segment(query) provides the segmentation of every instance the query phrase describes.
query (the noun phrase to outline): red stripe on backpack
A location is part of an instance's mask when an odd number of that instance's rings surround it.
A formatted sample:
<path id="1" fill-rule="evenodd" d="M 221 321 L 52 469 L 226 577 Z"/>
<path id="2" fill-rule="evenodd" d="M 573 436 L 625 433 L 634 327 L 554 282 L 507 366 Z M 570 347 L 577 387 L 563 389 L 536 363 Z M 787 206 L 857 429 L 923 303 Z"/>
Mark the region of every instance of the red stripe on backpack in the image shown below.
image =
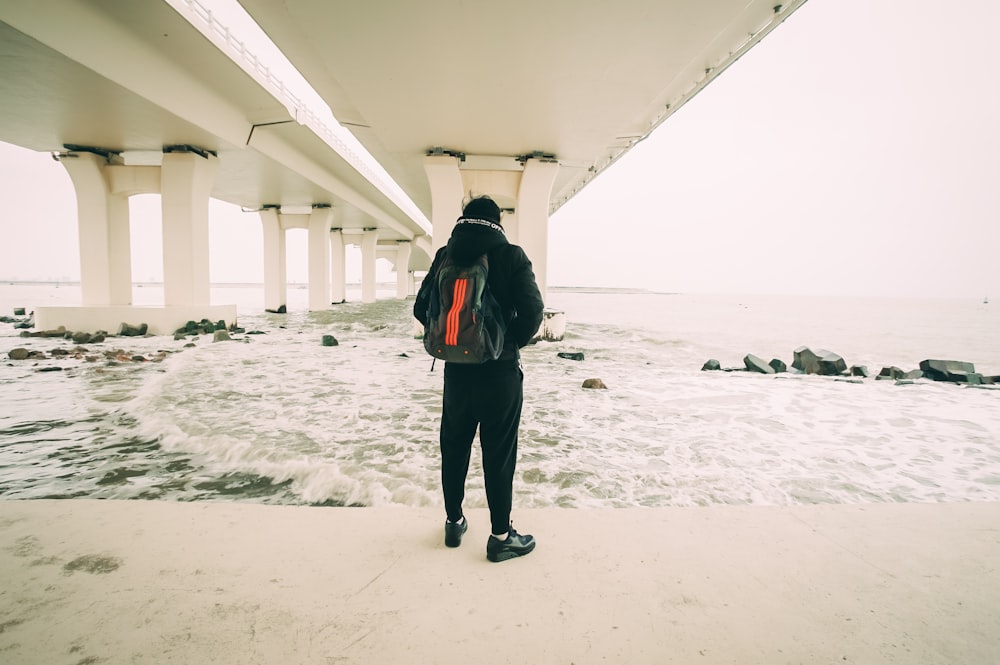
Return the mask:
<path id="1" fill-rule="evenodd" d="M 453 346 L 457 345 L 460 326 L 460 313 L 466 297 L 468 279 L 455 279 L 451 308 L 448 313 L 447 317 L 445 339 L 445 344 Z"/>

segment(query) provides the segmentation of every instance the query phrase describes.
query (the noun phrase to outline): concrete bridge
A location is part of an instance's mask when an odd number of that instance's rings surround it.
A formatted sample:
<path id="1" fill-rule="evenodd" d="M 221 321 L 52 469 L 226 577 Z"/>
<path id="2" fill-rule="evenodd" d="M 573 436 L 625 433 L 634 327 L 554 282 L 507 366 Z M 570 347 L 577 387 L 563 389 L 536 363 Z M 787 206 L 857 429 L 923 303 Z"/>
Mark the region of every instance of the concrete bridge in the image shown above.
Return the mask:
<path id="1" fill-rule="evenodd" d="M 508 236 L 531 256 L 544 294 L 546 288 L 548 216 L 659 125 L 806 1 L 777 4 L 755 0 L 706 0 L 696 3 L 655 0 L 623 0 L 617 4 L 519 0 L 505 3 L 415 3 L 404 0 L 331 4 L 322 0 L 239 0 L 250 14 L 405 193 L 401 197 L 242 47 L 196 0 L 43 0 L 0 4 L 0 140 L 54 154 L 66 168 L 76 189 L 80 232 L 82 307 L 38 309 L 37 326 L 111 330 L 140 314 L 131 304 L 128 196 L 154 192 L 162 199 L 165 303 L 163 308 L 142 308 L 141 317 L 154 332 L 168 332 L 190 319 L 235 320 L 235 307 L 209 303 L 208 200 L 212 197 L 259 212 L 264 234 L 265 307 L 278 308 L 285 300 L 284 233 L 293 226 L 309 229 L 309 308 L 318 311 L 345 299 L 344 245 L 360 244 L 362 252 L 362 299 L 375 300 L 375 259 L 385 257 L 395 265 L 399 297 L 413 292 L 413 272 L 427 269 L 435 250 L 445 243 L 467 194 L 489 193 L 502 204 Z"/>

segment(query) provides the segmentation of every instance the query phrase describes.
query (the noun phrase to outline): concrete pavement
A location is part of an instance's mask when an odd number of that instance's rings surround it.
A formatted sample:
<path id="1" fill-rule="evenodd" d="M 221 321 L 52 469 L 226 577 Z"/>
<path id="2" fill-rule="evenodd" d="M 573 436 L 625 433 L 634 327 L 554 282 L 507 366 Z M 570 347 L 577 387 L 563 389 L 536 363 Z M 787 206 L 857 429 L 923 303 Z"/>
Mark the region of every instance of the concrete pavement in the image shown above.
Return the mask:
<path id="1" fill-rule="evenodd" d="M 538 547 L 530 556 L 495 565 L 484 560 L 489 521 L 484 510 L 468 511 L 470 528 L 460 549 L 443 547 L 443 513 L 433 508 L 316 508 L 225 503 L 59 500 L 0 502 L 0 662 L 13 664 L 172 663 L 444 663 L 654 663 L 743 664 L 814 663 L 991 665 L 1000 662 L 1000 503 L 902 504 L 582 510 L 560 509 L 515 510 L 515 527 L 538 538 Z"/>

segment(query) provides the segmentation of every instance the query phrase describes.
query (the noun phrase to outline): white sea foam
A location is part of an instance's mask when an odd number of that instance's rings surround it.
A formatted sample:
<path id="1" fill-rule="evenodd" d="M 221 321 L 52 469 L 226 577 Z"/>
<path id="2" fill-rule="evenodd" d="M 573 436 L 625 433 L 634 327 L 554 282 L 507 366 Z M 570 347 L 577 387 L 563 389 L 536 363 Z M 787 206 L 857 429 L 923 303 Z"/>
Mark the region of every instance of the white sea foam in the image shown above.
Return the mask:
<path id="1" fill-rule="evenodd" d="M 515 500 L 517 506 L 653 506 L 734 503 L 769 504 L 1000 500 L 1000 392 L 921 380 L 909 386 L 868 379 L 858 384 L 825 377 L 699 371 L 703 362 L 713 356 L 727 366 L 741 366 L 745 353 L 791 361 L 792 350 L 803 343 L 826 348 L 876 372 L 885 364 L 910 369 L 927 356 L 973 361 L 982 372 L 1000 374 L 1000 313 L 978 303 L 572 293 L 555 292 L 550 303 L 567 311 L 571 327 L 564 342 L 536 344 L 524 350 L 525 396 Z M 192 350 L 168 338 L 106 341 L 138 351 L 178 350 L 161 364 L 107 366 L 67 360 L 65 373 L 39 374 L 22 363 L 5 363 L 0 392 L 0 496 L 70 495 L 245 500 L 366 505 L 441 505 L 437 443 L 443 366 L 432 363 L 412 334 L 411 300 L 342 305 L 324 313 L 301 313 L 305 293 L 292 291 L 292 315 L 256 314 L 241 306 L 240 325 L 267 332 L 220 344 L 203 337 Z M 485 506 L 479 455 L 474 455 L 466 499 L 471 508 Z M 582 390 L 584 378 L 601 377 L 609 390 Z M 558 351 L 583 351 L 582 363 L 559 358 Z M 22 343 L 5 331 L 0 352 Z M 322 334 L 335 334 L 341 345 L 322 347 Z M 259 298 L 256 290 L 237 293 L 237 302 Z"/>

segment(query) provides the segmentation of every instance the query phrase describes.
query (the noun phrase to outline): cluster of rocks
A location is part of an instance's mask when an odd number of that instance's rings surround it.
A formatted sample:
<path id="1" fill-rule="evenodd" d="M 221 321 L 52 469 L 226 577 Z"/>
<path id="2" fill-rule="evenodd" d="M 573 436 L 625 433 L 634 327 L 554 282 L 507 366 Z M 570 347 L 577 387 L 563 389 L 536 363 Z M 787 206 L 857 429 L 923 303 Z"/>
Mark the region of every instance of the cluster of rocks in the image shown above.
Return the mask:
<path id="1" fill-rule="evenodd" d="M 744 368 L 722 368 L 718 360 L 710 359 L 703 365 L 702 370 L 743 371 L 771 374 L 788 372 L 840 377 L 848 376 L 859 380 L 869 377 L 869 369 L 865 366 L 853 365 L 849 367 L 843 357 L 830 351 L 803 346 L 794 350 L 791 369 L 781 359 L 773 359 L 768 362 L 752 354 L 744 356 Z M 882 367 L 875 380 L 893 380 L 897 382 L 912 382 L 921 378 L 971 385 L 1000 385 L 1000 376 L 989 376 L 976 372 L 972 363 L 962 361 L 927 359 L 919 362 L 919 369 L 905 371 L 895 366 Z"/>
<path id="2" fill-rule="evenodd" d="M 40 350 L 31 350 L 24 348 L 16 348 L 8 351 L 8 358 L 12 360 L 38 360 L 71 359 L 84 360 L 88 362 L 95 362 L 103 358 L 110 364 L 130 362 L 161 362 L 172 352 L 164 350 L 160 350 L 149 356 L 126 351 L 121 349 L 107 350 L 100 352 L 92 352 L 85 347 L 79 345 L 71 349 L 58 348 L 50 350 L 48 354 Z M 57 371 L 63 369 L 58 366 L 50 366 L 39 371 Z"/>
<path id="3" fill-rule="evenodd" d="M 92 333 L 81 331 L 69 331 L 63 325 L 55 329 L 35 331 L 24 330 L 20 333 L 21 337 L 63 338 L 73 340 L 76 344 L 98 343 L 103 342 L 107 337 L 111 336 L 107 331 L 101 330 Z M 213 322 L 207 319 L 203 319 L 199 322 L 189 321 L 182 327 L 177 329 L 174 334 L 174 339 L 179 340 L 188 336 L 201 334 L 212 335 L 220 331 L 231 333 L 244 333 L 245 329 L 237 327 L 235 323 L 231 326 L 227 326 L 224 320 Z M 122 322 L 115 335 L 119 337 L 146 337 L 150 336 L 148 324 L 144 323 L 137 325 Z M 33 328 L 33 319 L 20 320 L 7 317 L 0 317 L 0 322 L 14 323 L 15 328 Z"/>
<path id="4" fill-rule="evenodd" d="M 203 319 L 199 322 L 189 321 L 182 327 L 177 329 L 174 334 L 174 340 L 181 340 L 188 336 L 204 334 L 213 336 L 214 341 L 227 341 L 232 339 L 229 334 L 245 333 L 245 329 L 237 327 L 235 323 L 227 328 L 224 319 L 214 323 L 207 319 Z M 145 334 L 145 330 L 146 324 L 142 324 L 143 334 Z M 225 334 L 220 335 L 220 332 Z"/>
<path id="5" fill-rule="evenodd" d="M 15 317 L 0 316 L 0 323 L 6 323 L 13 324 L 14 329 L 29 329 L 34 327 L 34 319 L 33 312 L 29 317 L 24 317 L 24 308 L 16 308 L 14 311 Z"/>
<path id="6" fill-rule="evenodd" d="M 63 325 L 56 329 L 40 331 L 34 331 L 22 330 L 19 336 L 23 338 L 61 338 L 71 340 L 77 344 L 100 343 L 104 341 L 110 335 L 105 331 L 97 331 L 93 333 L 78 331 L 76 332 L 67 330 Z"/>
<path id="7" fill-rule="evenodd" d="M 71 340 L 76 346 L 72 348 L 57 348 L 46 351 L 37 349 L 17 348 L 11 349 L 7 354 L 8 359 L 18 361 L 26 360 L 31 361 L 73 359 L 94 362 L 103 359 L 109 364 L 129 362 L 162 362 L 172 351 L 162 350 L 147 355 L 117 349 L 100 352 L 92 352 L 83 344 L 98 344 L 113 336 L 103 329 L 95 332 L 71 331 L 60 325 L 57 329 L 36 331 L 22 330 L 20 334 L 21 338 L 46 338 Z M 202 334 L 211 334 L 214 342 L 232 340 L 230 333 L 245 333 L 244 329 L 233 325 L 227 328 L 224 321 L 212 322 L 204 318 L 201 322 L 190 321 L 174 333 L 174 340 L 182 340 L 192 336 L 194 341 Z M 146 323 L 135 325 L 122 322 L 117 332 L 117 337 L 152 337 Z M 0 317 L 1 322 L 15 322 L 15 327 L 33 327 L 32 319 L 22 320 Z M 57 371 L 64 368 L 56 365 L 41 368 L 37 371 Z M 252 331 L 246 334 L 265 334 L 260 331 Z M 187 343 L 184 348 L 193 347 L 195 343 Z"/>

